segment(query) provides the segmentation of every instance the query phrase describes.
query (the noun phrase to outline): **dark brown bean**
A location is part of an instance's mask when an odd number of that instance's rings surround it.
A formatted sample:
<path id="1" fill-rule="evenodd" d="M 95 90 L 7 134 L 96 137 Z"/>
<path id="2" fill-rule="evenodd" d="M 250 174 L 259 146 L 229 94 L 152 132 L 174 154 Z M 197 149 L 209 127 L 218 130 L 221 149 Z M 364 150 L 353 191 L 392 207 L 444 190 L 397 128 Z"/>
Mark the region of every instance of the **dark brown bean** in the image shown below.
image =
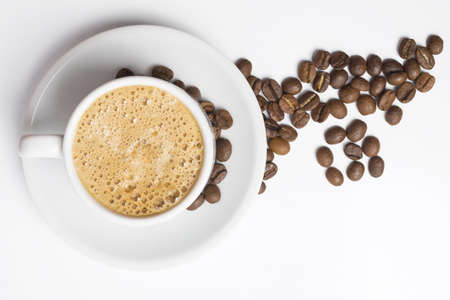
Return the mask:
<path id="1" fill-rule="evenodd" d="M 203 193 L 204 193 L 205 200 L 212 204 L 219 202 L 221 198 L 221 193 L 219 188 L 214 184 L 208 184 L 204 189 Z"/>
<path id="2" fill-rule="evenodd" d="M 372 76 L 378 76 L 380 73 L 382 69 L 382 62 L 381 58 L 378 55 L 372 54 L 368 56 L 367 61 L 367 72 Z"/>
<path id="3" fill-rule="evenodd" d="M 388 75 L 387 78 L 388 81 L 391 85 L 398 86 L 402 84 L 406 81 L 407 77 L 407 76 L 406 72 L 393 72 Z"/>
<path id="4" fill-rule="evenodd" d="M 383 111 L 387 111 L 392 105 L 395 100 L 395 95 L 394 91 L 388 89 L 383 92 L 378 100 L 378 108 Z"/>
<path id="5" fill-rule="evenodd" d="M 398 51 L 399 54 L 401 58 L 406 59 L 413 58 L 415 54 L 416 47 L 416 43 L 414 39 L 408 38 L 403 38 L 399 44 Z"/>
<path id="6" fill-rule="evenodd" d="M 301 83 L 297 78 L 293 77 L 289 77 L 282 81 L 282 89 L 284 93 L 295 95 L 301 92 L 302 88 L 302 84 Z"/>
<path id="7" fill-rule="evenodd" d="M 204 112 L 208 114 L 209 113 L 214 113 L 215 109 L 215 108 L 214 104 L 210 101 L 205 100 L 200 102 L 200 106 L 203 110 Z"/>
<path id="8" fill-rule="evenodd" d="M 360 91 L 369 91 L 370 86 L 369 82 L 365 79 L 360 77 L 355 77 L 351 80 L 350 84 L 352 87 Z"/>
<path id="9" fill-rule="evenodd" d="M 266 134 L 267 138 L 272 138 L 278 136 L 278 131 L 280 127 L 278 124 L 278 123 L 271 119 L 268 118 L 264 120 L 266 130 Z"/>
<path id="10" fill-rule="evenodd" d="M 287 154 L 290 150 L 290 146 L 288 142 L 282 138 L 280 137 L 276 137 L 271 139 L 270 139 L 268 143 L 270 149 L 275 153 L 279 155 L 283 155 Z"/>
<path id="11" fill-rule="evenodd" d="M 223 181 L 227 174 L 227 170 L 225 166 L 224 165 L 219 163 L 215 163 L 212 171 L 210 177 L 209 182 L 214 184 L 218 184 Z"/>
<path id="12" fill-rule="evenodd" d="M 320 97 L 315 93 L 311 91 L 307 91 L 303 93 L 298 100 L 299 106 L 302 109 L 309 111 L 315 108 L 320 102 Z"/>
<path id="13" fill-rule="evenodd" d="M 205 199 L 203 193 L 197 197 L 187 209 L 188 210 L 192 211 L 197 209 L 198 208 L 204 203 Z"/>
<path id="14" fill-rule="evenodd" d="M 305 111 L 301 109 L 297 109 L 290 117 L 291 122 L 294 127 L 299 129 L 305 127 L 307 124 L 310 118 L 310 115 Z"/>
<path id="15" fill-rule="evenodd" d="M 221 135 L 221 130 L 217 125 L 213 125 L 212 128 L 214 136 L 217 141 L 218 137 L 219 139 Z"/>
<path id="16" fill-rule="evenodd" d="M 320 102 L 311 112 L 311 117 L 313 121 L 321 123 L 325 121 L 328 117 L 330 113 L 329 108 L 327 104 L 323 102 Z"/>
<path id="17" fill-rule="evenodd" d="M 267 162 L 265 168 L 265 170 L 263 180 L 267 180 L 271 178 L 276 174 L 278 169 L 276 164 L 272 162 Z"/>
<path id="18" fill-rule="evenodd" d="M 177 79 L 173 81 L 173 84 L 184 90 L 185 89 L 185 85 L 184 82 L 178 79 Z"/>
<path id="19" fill-rule="evenodd" d="M 407 77 L 411 80 L 415 80 L 419 75 L 421 71 L 420 67 L 416 59 L 408 59 L 404 64 L 404 68 L 407 74 Z"/>
<path id="20" fill-rule="evenodd" d="M 422 72 L 416 80 L 415 85 L 418 91 L 419 90 L 421 92 L 428 92 L 434 85 L 435 81 L 435 77 L 430 74 L 427 72 Z"/>
<path id="21" fill-rule="evenodd" d="M 326 170 L 326 177 L 329 182 L 330 183 L 335 186 L 339 186 L 343 184 L 344 179 L 342 173 L 338 169 L 334 167 L 331 167 Z"/>
<path id="22" fill-rule="evenodd" d="M 363 141 L 362 145 L 362 149 L 365 155 L 369 157 L 371 157 L 376 156 L 379 152 L 380 148 L 380 144 L 379 139 L 373 136 L 367 136 Z"/>
<path id="23" fill-rule="evenodd" d="M 274 155 L 273 151 L 268 148 L 267 151 L 266 162 L 270 162 L 273 161 L 274 157 Z"/>
<path id="24" fill-rule="evenodd" d="M 220 138 L 216 140 L 216 160 L 223 162 L 227 161 L 230 157 L 232 152 L 232 145 L 230 141 L 224 138 Z"/>
<path id="25" fill-rule="evenodd" d="M 386 79 L 382 76 L 375 76 L 377 77 L 373 77 L 370 83 L 369 93 L 373 96 L 377 96 L 383 92 L 386 86 Z"/>
<path id="26" fill-rule="evenodd" d="M 338 119 L 342 119 L 346 117 L 347 113 L 347 109 L 346 106 L 341 100 L 337 99 L 330 99 L 327 104 L 328 107 L 331 114 L 332 115 L 336 118 Z"/>
<path id="27" fill-rule="evenodd" d="M 195 86 L 187 86 L 185 90 L 192 98 L 198 101 L 202 100 L 201 99 L 201 93 L 199 89 Z"/>
<path id="28" fill-rule="evenodd" d="M 303 61 L 299 64 L 298 71 L 298 75 L 301 81 L 306 83 L 310 83 L 314 80 L 316 73 L 316 69 L 313 63 L 309 61 Z"/>
<path id="29" fill-rule="evenodd" d="M 325 139 L 328 144 L 337 144 L 341 142 L 345 139 L 346 133 L 346 132 L 342 127 L 338 126 L 333 126 L 326 130 L 324 135 Z"/>
<path id="30" fill-rule="evenodd" d="M 247 80 L 255 95 L 257 95 L 260 93 L 262 86 L 262 81 L 258 78 L 252 75 L 248 76 Z"/>
<path id="31" fill-rule="evenodd" d="M 225 130 L 231 128 L 233 124 L 233 119 L 231 115 L 227 110 L 223 109 L 220 109 L 216 111 L 216 117 L 215 117 L 218 127 Z"/>
<path id="32" fill-rule="evenodd" d="M 316 50 L 314 54 L 312 60 L 315 66 L 320 70 L 324 70 L 328 68 L 329 64 L 330 57 L 330 53 L 328 51 L 324 50 Z"/>
<path id="33" fill-rule="evenodd" d="M 392 106 L 391 106 L 385 114 L 385 120 L 391 125 L 396 125 L 401 122 L 403 112 L 402 111 L 400 107 L 394 105 Z"/>
<path id="34" fill-rule="evenodd" d="M 348 55 L 345 52 L 341 51 L 336 51 L 331 54 L 329 62 L 333 68 L 338 70 L 340 69 L 344 69 L 349 63 L 350 59 Z"/>
<path id="35" fill-rule="evenodd" d="M 256 95 L 257 100 L 260 108 L 262 112 L 266 111 L 267 110 L 268 102 L 264 97 L 260 95 Z"/>
<path id="36" fill-rule="evenodd" d="M 378 156 L 373 156 L 375 157 L 371 157 L 369 161 L 369 172 L 371 176 L 376 178 L 381 176 L 383 174 L 384 170 L 384 162 L 382 158 Z"/>
<path id="37" fill-rule="evenodd" d="M 353 142 L 356 142 L 360 140 L 365 136 L 367 129 L 367 124 L 361 120 L 357 119 L 355 119 L 348 125 L 346 131 L 346 135 L 349 140 Z"/>
<path id="38" fill-rule="evenodd" d="M 116 79 L 125 77 L 134 76 L 134 72 L 127 68 L 123 68 L 121 69 L 117 72 L 117 73 L 115 77 Z"/>
<path id="39" fill-rule="evenodd" d="M 266 185 L 265 182 L 262 182 L 260 188 L 258 192 L 258 194 L 262 194 L 264 193 L 266 189 Z"/>
<path id="40" fill-rule="evenodd" d="M 430 35 L 427 39 L 427 47 L 430 52 L 434 55 L 437 55 L 441 53 L 443 49 L 443 42 L 442 38 L 437 35 Z"/>
<path id="41" fill-rule="evenodd" d="M 426 48 L 421 46 L 418 46 L 416 50 L 416 59 L 420 66 L 424 68 L 425 69 L 429 70 L 433 68 L 435 64 L 435 61 L 433 56 L 430 51 Z"/>
<path id="42" fill-rule="evenodd" d="M 281 98 L 282 94 L 282 89 L 280 85 L 275 80 L 271 79 L 267 79 L 263 81 L 262 90 L 264 95 L 269 101 L 274 102 Z"/>
<path id="43" fill-rule="evenodd" d="M 360 162 L 356 161 L 352 161 L 347 168 L 346 172 L 349 179 L 353 181 L 357 181 L 361 179 L 364 173 L 365 169 L 364 165 Z"/>
<path id="44" fill-rule="evenodd" d="M 290 142 L 294 141 L 297 137 L 298 135 L 296 130 L 292 127 L 288 125 L 282 124 L 284 125 L 280 125 L 279 134 L 279 136 L 283 139 L 288 142 Z"/>
<path id="45" fill-rule="evenodd" d="M 326 72 L 320 71 L 318 71 L 312 85 L 314 90 L 320 93 L 325 92 L 329 85 L 330 81 L 330 74 Z"/>
<path id="46" fill-rule="evenodd" d="M 172 80 L 172 79 L 174 75 L 173 71 L 169 68 L 161 65 L 156 65 L 158 66 L 153 67 L 152 72 L 152 76 L 163 80 L 168 81 Z"/>
<path id="47" fill-rule="evenodd" d="M 411 101 L 414 97 L 416 92 L 416 89 L 414 83 L 408 82 L 404 82 L 403 84 L 398 87 L 396 91 L 396 95 L 397 99 L 403 103 L 407 103 Z"/>
<path id="48" fill-rule="evenodd" d="M 328 147 L 325 146 L 319 147 L 316 152 L 316 158 L 318 163 L 323 167 L 327 168 L 331 166 L 334 160 L 332 152 Z"/>
<path id="49" fill-rule="evenodd" d="M 338 89 L 344 86 L 346 83 L 348 79 L 348 73 L 344 70 L 333 70 L 330 74 L 330 84 L 333 88 Z"/>
<path id="50" fill-rule="evenodd" d="M 374 113 L 376 110 L 376 103 L 372 96 L 366 95 L 362 95 L 358 98 L 357 103 L 357 107 L 359 112 L 363 115 L 368 115 Z"/>
<path id="51" fill-rule="evenodd" d="M 352 85 L 347 85 L 345 86 L 339 90 L 338 95 L 339 95 L 339 99 L 345 103 L 352 103 L 356 101 L 360 95 L 360 92 L 356 89 L 352 87 L 350 86 Z"/>
<path id="52" fill-rule="evenodd" d="M 344 147 L 344 152 L 346 156 L 352 160 L 358 160 L 362 158 L 362 151 L 361 147 L 353 143 L 347 143 Z"/>
<path id="53" fill-rule="evenodd" d="M 357 76 L 361 76 L 365 73 L 366 69 L 366 62 L 364 58 L 358 55 L 352 55 L 350 58 L 349 66 L 349 70 L 352 75 Z"/>
<path id="54" fill-rule="evenodd" d="M 404 71 L 403 68 L 403 67 L 397 60 L 393 59 L 385 59 L 382 64 L 382 68 L 383 72 L 386 76 L 394 72 L 399 72 Z"/>
<path id="55" fill-rule="evenodd" d="M 269 102 L 267 110 L 269 115 L 271 119 L 277 122 L 279 122 L 283 120 L 284 118 L 284 113 L 281 109 L 278 103 L 279 102 Z"/>
<path id="56" fill-rule="evenodd" d="M 290 94 L 284 94 L 281 98 L 278 103 L 281 110 L 285 113 L 290 114 L 294 112 L 295 110 L 299 108 L 298 100 L 292 95 Z"/>
<path id="57" fill-rule="evenodd" d="M 244 58 L 240 58 L 236 63 L 236 65 L 237 67 L 244 76 L 246 78 L 248 78 L 250 76 L 252 69 L 252 65 L 250 61 Z"/>

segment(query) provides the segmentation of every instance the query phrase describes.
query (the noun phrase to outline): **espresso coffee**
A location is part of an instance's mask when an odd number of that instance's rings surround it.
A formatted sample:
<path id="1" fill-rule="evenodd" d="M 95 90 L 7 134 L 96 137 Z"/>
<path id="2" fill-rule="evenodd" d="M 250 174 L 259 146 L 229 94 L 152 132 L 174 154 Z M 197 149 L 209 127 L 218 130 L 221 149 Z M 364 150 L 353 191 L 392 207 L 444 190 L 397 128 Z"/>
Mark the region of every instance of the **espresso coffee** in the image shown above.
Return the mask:
<path id="1" fill-rule="evenodd" d="M 83 186 L 95 200 L 110 210 L 123 215 L 135 217 L 149 216 L 162 213 L 174 207 L 184 199 L 198 179 L 203 162 L 204 150 L 203 138 L 198 123 L 187 107 L 174 96 L 159 88 L 148 86 L 129 86 L 113 90 L 97 98 L 85 112 L 78 123 L 73 143 L 72 154 L 76 171 Z"/>

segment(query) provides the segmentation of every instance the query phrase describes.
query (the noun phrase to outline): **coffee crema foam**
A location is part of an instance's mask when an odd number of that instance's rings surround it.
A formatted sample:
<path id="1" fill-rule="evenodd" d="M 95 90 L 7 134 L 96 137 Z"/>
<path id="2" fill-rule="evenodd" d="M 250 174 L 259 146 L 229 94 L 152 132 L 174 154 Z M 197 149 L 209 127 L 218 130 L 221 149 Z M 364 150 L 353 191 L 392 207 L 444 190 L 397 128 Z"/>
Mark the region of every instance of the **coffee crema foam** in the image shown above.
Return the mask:
<path id="1" fill-rule="evenodd" d="M 72 152 L 75 168 L 79 178 L 85 189 L 103 206 L 115 212 L 128 216 L 148 216 L 165 212 L 180 203 L 190 191 L 197 180 L 203 163 L 203 138 L 197 122 L 187 107 L 175 97 L 167 92 L 155 87 L 138 85 L 119 88 L 111 91 L 96 99 L 84 113 L 78 124 L 73 143 Z"/>

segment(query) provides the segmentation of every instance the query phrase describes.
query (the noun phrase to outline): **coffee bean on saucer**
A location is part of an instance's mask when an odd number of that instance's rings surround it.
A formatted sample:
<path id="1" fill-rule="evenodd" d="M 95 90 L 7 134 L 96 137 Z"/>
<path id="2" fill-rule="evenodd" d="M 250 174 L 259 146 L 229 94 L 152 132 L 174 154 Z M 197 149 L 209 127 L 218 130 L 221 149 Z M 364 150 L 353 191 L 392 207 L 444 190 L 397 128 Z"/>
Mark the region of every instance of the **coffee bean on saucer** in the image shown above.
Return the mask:
<path id="1" fill-rule="evenodd" d="M 278 103 L 280 108 L 284 113 L 289 114 L 293 113 L 295 110 L 299 108 L 298 100 L 291 94 L 284 94 L 281 98 Z"/>
<path id="2" fill-rule="evenodd" d="M 270 139 L 268 143 L 269 147 L 274 153 L 279 155 L 283 155 L 287 154 L 290 150 L 290 146 L 288 142 L 282 138 L 280 137 L 276 137 L 271 139 Z"/>
<path id="3" fill-rule="evenodd" d="M 345 103 L 351 103 L 356 102 L 360 95 L 360 93 L 358 90 L 354 88 L 350 85 L 347 85 L 345 86 L 339 90 L 338 95 L 339 95 L 339 99 Z"/>
<path id="4" fill-rule="evenodd" d="M 117 73 L 115 77 L 116 79 L 130 76 L 134 76 L 134 72 L 127 68 L 123 68 L 121 69 L 120 69 Z"/>
<path id="5" fill-rule="evenodd" d="M 272 138 L 278 136 L 278 131 L 280 127 L 277 122 L 273 121 L 275 120 L 269 119 L 268 118 L 264 120 L 266 131 L 266 137 L 268 138 Z"/>
<path id="6" fill-rule="evenodd" d="M 213 167 L 213 169 L 210 176 L 209 182 L 214 184 L 218 184 L 223 181 L 227 174 L 227 170 L 225 166 L 224 165 L 219 163 L 215 163 Z"/>
<path id="7" fill-rule="evenodd" d="M 341 142 L 345 139 L 346 133 L 346 132 L 342 127 L 338 126 L 332 126 L 326 130 L 324 135 L 325 139 L 328 144 L 337 144 Z"/>
<path id="8" fill-rule="evenodd" d="M 262 194 L 264 193 L 266 189 L 266 185 L 265 182 L 262 182 L 260 188 L 258 192 L 258 194 Z"/>
<path id="9" fill-rule="evenodd" d="M 321 123 L 325 121 L 328 117 L 330 113 L 329 107 L 328 107 L 327 103 L 321 102 L 311 111 L 311 117 L 313 121 Z"/>
<path id="10" fill-rule="evenodd" d="M 275 80 L 271 79 L 268 79 L 263 81 L 262 90 L 264 95 L 269 101 L 274 102 L 281 98 L 282 94 L 282 89 L 280 85 Z"/>
<path id="11" fill-rule="evenodd" d="M 327 168 L 331 166 L 334 160 L 333 155 L 331 151 L 328 147 L 324 146 L 321 147 L 316 150 L 316 158 L 318 163 L 323 167 Z"/>
<path id="12" fill-rule="evenodd" d="M 221 127 L 220 129 L 217 125 L 213 125 L 212 128 L 214 136 L 217 141 L 218 137 L 219 139 L 221 135 Z"/>
<path id="13" fill-rule="evenodd" d="M 342 119 L 346 117 L 347 113 L 347 109 L 345 105 L 341 100 L 337 99 L 330 99 L 327 104 L 329 111 L 334 117 L 338 119 Z"/>
<path id="14" fill-rule="evenodd" d="M 273 161 L 274 157 L 274 155 L 273 151 L 268 148 L 267 151 L 266 162 L 270 162 Z"/>
<path id="15" fill-rule="evenodd" d="M 387 111 L 392 105 L 395 100 L 395 94 L 393 90 L 387 89 L 381 95 L 378 101 L 378 108 L 383 111 Z"/>
<path id="16" fill-rule="evenodd" d="M 373 96 L 377 96 L 383 92 L 386 86 L 386 79 L 382 76 L 376 76 L 371 79 L 370 84 L 369 93 Z"/>
<path id="17" fill-rule="evenodd" d="M 271 162 L 267 162 L 265 168 L 265 170 L 263 180 L 267 180 L 273 177 L 277 173 L 278 169 L 277 165 L 275 163 Z"/>
<path id="18" fill-rule="evenodd" d="M 362 95 L 358 98 L 357 103 L 357 108 L 360 113 L 365 116 L 373 113 L 376 111 L 376 103 L 372 96 L 366 95 Z"/>
<path id="19" fill-rule="evenodd" d="M 407 82 L 409 81 L 405 82 L 397 88 L 396 92 L 396 96 L 399 101 L 403 103 L 407 103 L 411 101 L 414 97 L 416 92 L 416 88 L 414 84 L 415 83 Z"/>
<path id="20" fill-rule="evenodd" d="M 352 160 L 358 160 L 362 158 L 362 152 L 363 154 L 361 147 L 356 144 L 352 143 L 347 143 L 344 147 L 344 152 L 346 156 Z"/>
<path id="21" fill-rule="evenodd" d="M 330 183 L 335 186 L 339 186 L 343 184 L 344 179 L 342 173 L 338 169 L 334 167 L 331 167 L 327 169 L 325 174 L 327 179 L 329 182 Z"/>
<path id="22" fill-rule="evenodd" d="M 299 106 L 302 109 L 309 111 L 315 108 L 320 102 L 320 97 L 315 93 L 311 91 L 306 91 L 300 96 L 298 100 Z"/>
<path id="23" fill-rule="evenodd" d="M 353 142 L 356 142 L 362 139 L 365 135 L 367 130 L 367 126 L 366 123 L 361 120 L 357 119 L 355 119 L 348 125 L 346 131 L 346 135 L 349 140 Z"/>
<path id="24" fill-rule="evenodd" d="M 152 72 L 152 76 L 163 80 L 168 81 L 172 80 L 172 79 L 174 75 L 173 71 L 170 68 L 160 65 L 153 67 Z"/>
<path id="25" fill-rule="evenodd" d="M 348 55 L 345 52 L 341 51 L 336 51 L 331 54 L 329 61 L 331 65 L 334 69 L 339 70 L 344 69 L 349 63 L 350 59 Z"/>
<path id="26" fill-rule="evenodd" d="M 250 86 L 255 94 L 256 95 L 258 95 L 260 93 L 262 86 L 262 81 L 258 78 L 252 75 L 250 75 L 247 79 L 248 82 Z"/>
<path id="27" fill-rule="evenodd" d="M 407 77 L 407 76 L 406 72 L 392 72 L 394 73 L 390 73 L 387 77 L 387 80 L 391 85 L 398 86 L 402 84 L 406 81 Z"/>
<path id="28" fill-rule="evenodd" d="M 198 101 L 202 100 L 201 99 L 201 93 L 199 89 L 197 87 L 193 86 L 187 86 L 185 90 L 192 98 Z"/>
<path id="29" fill-rule="evenodd" d="M 368 166 L 369 172 L 371 176 L 376 178 L 381 176 L 383 174 L 384 170 L 384 161 L 381 157 L 377 156 L 374 156 L 370 158 Z"/>
<path id="30" fill-rule="evenodd" d="M 380 73 L 382 69 L 382 62 L 381 58 L 378 55 L 372 54 L 368 56 L 367 61 L 367 72 L 372 76 L 378 76 Z"/>
<path id="31" fill-rule="evenodd" d="M 400 43 L 399 45 L 398 52 L 401 58 L 406 59 L 408 59 L 414 57 L 416 48 L 416 43 L 414 39 L 408 38 L 403 38 Z"/>
<path id="32" fill-rule="evenodd" d="M 212 124 L 216 124 L 215 116 L 215 112 L 211 112 L 207 113 L 207 116 L 211 123 Z"/>
<path id="33" fill-rule="evenodd" d="M 185 85 L 184 82 L 178 79 L 177 79 L 172 82 L 172 83 L 182 89 L 185 89 Z"/>
<path id="34" fill-rule="evenodd" d="M 415 80 L 419 75 L 421 71 L 421 69 L 416 59 L 412 58 L 405 61 L 404 65 L 404 69 L 407 74 L 408 79 L 413 80 Z"/>
<path id="35" fill-rule="evenodd" d="M 443 42 L 442 38 L 436 35 L 430 35 L 427 39 L 427 48 L 433 55 L 437 55 L 441 53 L 443 49 Z"/>
<path id="36" fill-rule="evenodd" d="M 310 118 L 310 116 L 305 110 L 301 109 L 297 109 L 290 117 L 291 122 L 294 127 L 299 129 L 305 127 L 308 122 Z"/>
<path id="37" fill-rule="evenodd" d="M 418 77 L 416 80 L 415 85 L 417 90 L 418 90 L 421 92 L 428 92 L 434 85 L 435 81 L 435 77 L 430 74 L 427 72 L 422 72 Z"/>
<path id="38" fill-rule="evenodd" d="M 280 128 L 278 133 L 281 138 L 288 142 L 292 142 L 293 141 L 297 138 L 298 134 L 296 130 L 292 127 L 288 125 L 282 124 L 284 125 L 280 125 Z"/>
<path id="39" fill-rule="evenodd" d="M 213 113 L 215 111 L 215 107 L 213 103 L 210 101 L 204 100 L 206 101 L 201 101 L 200 104 L 201 107 L 205 113 Z"/>
<path id="40" fill-rule="evenodd" d="M 213 184 L 207 184 L 203 191 L 206 202 L 207 201 L 212 204 L 219 202 L 221 198 L 221 194 L 220 190 L 217 185 Z"/>
<path id="41" fill-rule="evenodd" d="M 267 110 L 268 102 L 264 97 L 260 95 L 256 95 L 257 100 L 260 108 L 262 112 L 266 111 Z"/>
<path id="42" fill-rule="evenodd" d="M 278 103 L 279 102 L 269 102 L 267 110 L 269 115 L 271 119 L 277 122 L 279 122 L 283 120 L 284 118 L 284 113 L 281 109 Z"/>
<path id="43" fill-rule="evenodd" d="M 250 61 L 244 58 L 240 58 L 236 63 L 237 68 L 239 69 L 244 76 L 246 78 L 248 78 L 250 76 L 252 69 L 252 65 Z"/>
<path id="44" fill-rule="evenodd" d="M 314 90 L 321 93 L 326 91 L 330 83 L 330 74 L 326 72 L 321 71 L 317 71 L 319 72 L 316 72 L 316 76 L 314 80 L 312 85 Z"/>
<path id="45" fill-rule="evenodd" d="M 352 87 L 360 91 L 369 91 L 370 84 L 369 83 L 367 80 L 361 77 L 355 77 L 351 80 L 350 84 Z"/>
<path id="46" fill-rule="evenodd" d="M 424 68 L 425 69 L 429 70 L 433 68 L 435 64 L 435 62 L 434 58 L 432 54 L 427 48 L 420 46 L 418 46 L 416 50 L 416 59 L 420 66 Z"/>
<path id="47" fill-rule="evenodd" d="M 329 64 L 330 57 L 330 53 L 328 51 L 324 50 L 317 50 L 314 54 L 312 60 L 315 66 L 320 70 L 324 70 L 328 68 Z"/>
<path id="48" fill-rule="evenodd" d="M 356 76 L 360 76 L 364 74 L 366 70 L 366 62 L 364 58 L 358 55 L 352 55 L 350 58 L 349 66 L 349 70 L 352 75 Z"/>
<path id="49" fill-rule="evenodd" d="M 364 173 L 365 169 L 364 165 L 360 162 L 356 161 L 352 161 L 347 168 L 346 172 L 349 179 L 353 181 L 357 181 L 361 179 Z"/>
<path id="50" fill-rule="evenodd" d="M 192 211 L 197 209 L 198 208 L 203 204 L 205 200 L 204 195 L 202 192 L 192 203 L 187 209 L 188 210 Z"/>
<path id="51" fill-rule="evenodd" d="M 217 125 L 222 129 L 228 129 L 232 127 L 233 123 L 233 119 L 231 115 L 227 110 L 223 109 L 220 109 L 216 111 L 216 115 L 215 117 Z"/>
<path id="52" fill-rule="evenodd" d="M 289 77 L 282 81 L 282 89 L 284 93 L 289 94 L 295 95 L 301 92 L 302 88 L 302 84 L 301 83 L 297 78 L 293 77 Z"/>
<path id="53" fill-rule="evenodd" d="M 391 125 L 396 125 L 401 122 L 403 112 L 402 111 L 400 107 L 393 105 L 388 110 L 385 115 L 385 120 Z"/>
<path id="54" fill-rule="evenodd" d="M 362 149 L 365 155 L 369 157 L 372 157 L 377 155 L 380 149 L 380 144 L 379 139 L 373 136 L 367 136 L 363 141 L 362 145 Z"/>
<path id="55" fill-rule="evenodd" d="M 298 71 L 298 75 L 301 81 L 306 83 L 310 83 L 314 80 L 316 73 L 316 69 L 313 63 L 309 61 L 303 61 L 299 64 Z"/>
<path id="56" fill-rule="evenodd" d="M 389 75 L 391 73 L 396 72 L 400 72 L 404 71 L 403 67 L 397 60 L 393 59 L 385 59 L 382 64 L 382 69 L 385 76 Z"/>
<path id="57" fill-rule="evenodd" d="M 224 138 L 220 138 L 216 140 L 216 159 L 221 162 L 225 162 L 226 161 L 230 158 L 232 151 L 232 145 L 229 140 L 228 140 Z"/>
<path id="58" fill-rule="evenodd" d="M 330 84 L 333 88 L 338 89 L 343 87 L 346 83 L 348 79 L 348 73 L 344 70 L 338 70 L 334 69 L 336 70 L 331 71 L 330 76 Z"/>

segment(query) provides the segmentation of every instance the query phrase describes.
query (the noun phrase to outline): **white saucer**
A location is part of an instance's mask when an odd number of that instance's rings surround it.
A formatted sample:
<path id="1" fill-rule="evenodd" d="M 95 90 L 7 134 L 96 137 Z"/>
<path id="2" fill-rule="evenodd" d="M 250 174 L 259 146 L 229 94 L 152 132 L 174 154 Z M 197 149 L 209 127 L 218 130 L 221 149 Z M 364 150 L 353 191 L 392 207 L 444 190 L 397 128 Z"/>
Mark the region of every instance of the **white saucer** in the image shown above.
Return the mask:
<path id="1" fill-rule="evenodd" d="M 206 203 L 196 211 L 187 211 L 162 224 L 144 227 L 129 227 L 113 223 L 90 209 L 85 202 L 78 199 L 65 172 L 63 161 L 54 159 L 23 159 L 24 172 L 31 196 L 48 223 L 63 239 L 89 256 L 112 264 L 132 268 L 160 267 L 179 262 L 187 262 L 191 256 L 205 249 L 238 219 L 256 196 L 263 176 L 266 151 L 265 131 L 259 107 L 252 91 L 244 78 L 230 61 L 210 46 L 197 38 L 176 30 L 157 26 L 141 25 L 118 28 L 101 33 L 79 44 L 58 60 L 43 79 L 33 98 L 25 119 L 25 133 L 63 133 L 69 116 L 80 100 L 91 90 L 114 77 L 119 67 L 128 66 L 138 74 L 149 74 L 150 67 L 156 64 L 162 64 L 170 67 L 178 78 L 189 84 L 197 85 L 205 98 L 230 111 L 234 119 L 234 126 L 223 133 L 233 144 L 233 155 L 226 165 L 229 174 L 221 184 L 222 200 L 214 205 Z"/>

